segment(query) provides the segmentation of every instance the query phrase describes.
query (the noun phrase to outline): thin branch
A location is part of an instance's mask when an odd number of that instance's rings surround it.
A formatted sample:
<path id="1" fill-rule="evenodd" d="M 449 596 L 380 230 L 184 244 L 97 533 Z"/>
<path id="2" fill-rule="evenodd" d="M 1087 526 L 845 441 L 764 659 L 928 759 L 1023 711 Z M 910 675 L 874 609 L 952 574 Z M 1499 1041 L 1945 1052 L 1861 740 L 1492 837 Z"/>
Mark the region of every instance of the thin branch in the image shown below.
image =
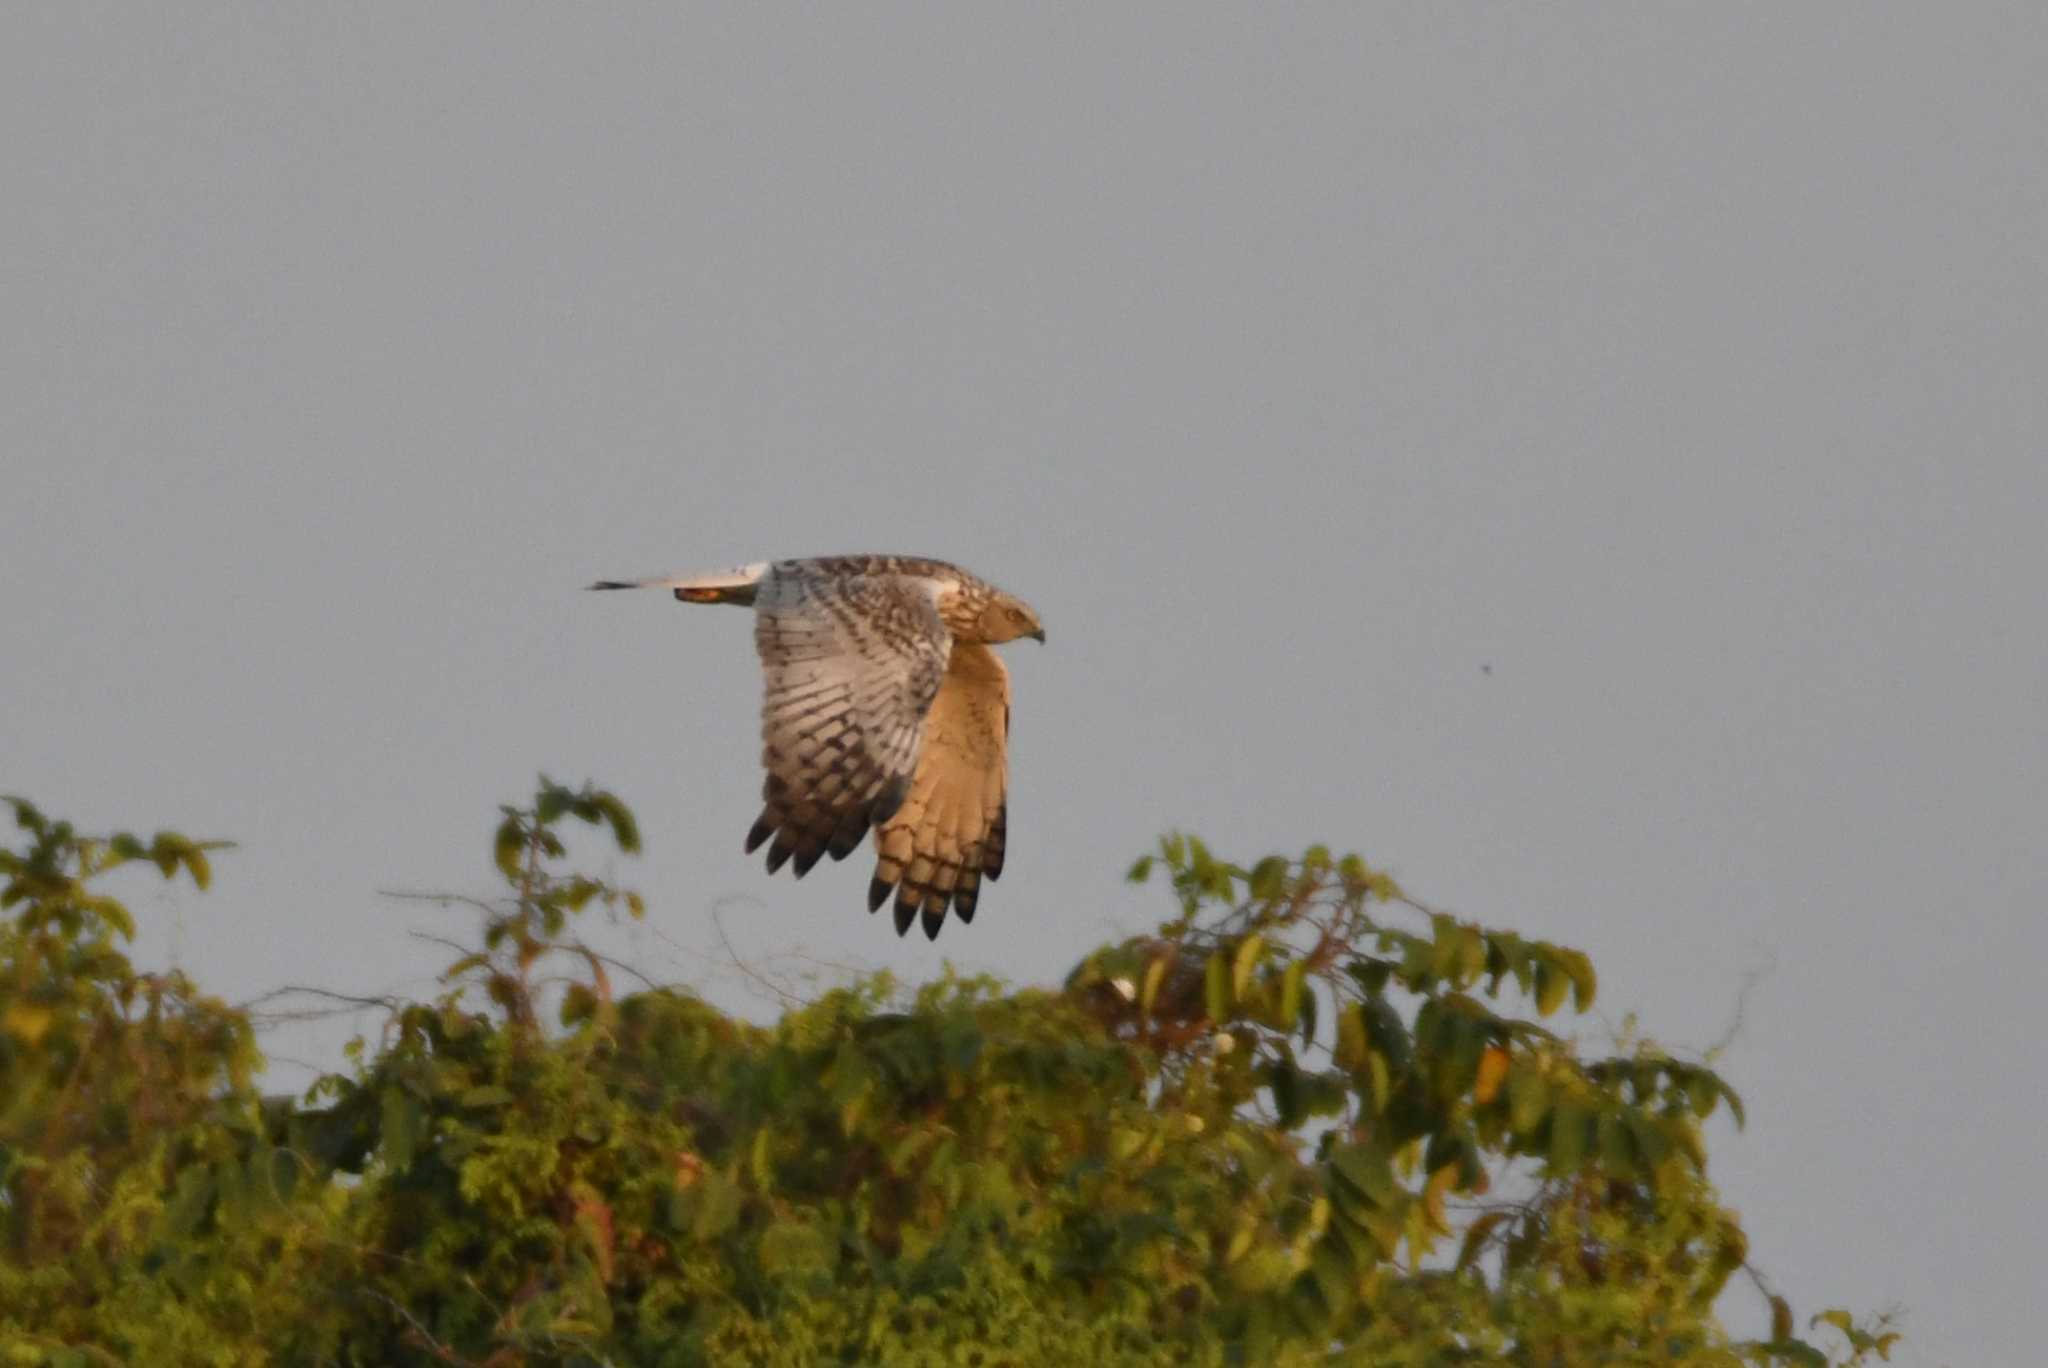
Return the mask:
<path id="1" fill-rule="evenodd" d="M 574 949 L 634 978 L 651 991 L 659 991 L 664 987 L 630 964 L 613 956 L 596 950 L 581 941 L 571 943 Z"/>
<path id="2" fill-rule="evenodd" d="M 472 896 L 451 893 L 380 889 L 376 891 L 377 896 L 399 901 L 424 902 L 444 907 L 453 906 L 467 906 L 491 916 L 502 915 L 502 908 L 485 899 Z"/>
<path id="3" fill-rule="evenodd" d="M 757 971 L 739 957 L 724 928 L 721 906 L 713 904 L 711 920 L 722 947 L 731 965 L 750 981 L 774 995 L 787 1008 L 802 1005 L 802 1000 Z"/>
<path id="4" fill-rule="evenodd" d="M 322 1019 L 364 1009 L 399 1010 L 404 1005 L 402 1000 L 394 996 L 360 996 L 312 986 L 292 984 L 270 990 L 241 1004 L 238 1009 L 252 1015 L 261 1015 L 276 1021 Z M 332 1009 L 285 1012 L 262 1012 L 264 1005 L 289 996 L 308 996 L 322 998 L 343 1005 Z"/>
<path id="5" fill-rule="evenodd" d="M 1749 997 L 1758 984 L 1776 971 L 1776 955 L 1768 953 L 1764 963 L 1755 965 L 1744 971 L 1732 1015 L 1724 1032 L 1704 1053 L 1703 1059 L 1708 1062 L 1714 1061 L 1734 1044 L 1744 1025 Z"/>
<path id="6" fill-rule="evenodd" d="M 408 932 L 409 936 L 424 943 L 435 945 L 455 953 L 460 957 L 467 957 L 478 952 L 475 948 L 452 939 L 432 933 L 415 929 Z"/>
<path id="7" fill-rule="evenodd" d="M 382 1302 L 407 1322 L 416 1336 L 441 1362 L 475 1368 L 474 1363 L 440 1341 L 406 1308 L 390 1296 L 373 1289 L 363 1289 L 364 1295 Z"/>

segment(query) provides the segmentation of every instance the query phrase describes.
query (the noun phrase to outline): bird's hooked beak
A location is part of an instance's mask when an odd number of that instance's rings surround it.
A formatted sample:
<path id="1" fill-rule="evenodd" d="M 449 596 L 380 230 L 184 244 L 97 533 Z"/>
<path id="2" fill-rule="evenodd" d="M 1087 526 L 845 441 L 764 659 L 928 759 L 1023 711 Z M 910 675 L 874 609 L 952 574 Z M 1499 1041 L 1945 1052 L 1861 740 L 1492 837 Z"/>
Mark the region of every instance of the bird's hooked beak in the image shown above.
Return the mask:
<path id="1" fill-rule="evenodd" d="M 1043 628 L 1041 627 L 1027 634 L 1030 638 L 1043 645 L 1046 640 L 1046 634 Z"/>

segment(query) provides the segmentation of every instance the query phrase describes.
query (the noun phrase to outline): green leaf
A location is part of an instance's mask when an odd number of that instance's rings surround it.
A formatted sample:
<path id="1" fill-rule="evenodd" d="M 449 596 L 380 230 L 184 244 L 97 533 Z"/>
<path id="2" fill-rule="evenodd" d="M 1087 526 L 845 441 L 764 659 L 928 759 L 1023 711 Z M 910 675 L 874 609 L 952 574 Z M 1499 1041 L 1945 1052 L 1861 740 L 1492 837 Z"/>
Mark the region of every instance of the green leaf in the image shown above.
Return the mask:
<path id="1" fill-rule="evenodd" d="M 1392 1097 L 1392 1084 L 1391 1071 L 1385 1055 L 1378 1048 L 1367 1051 L 1366 1061 L 1369 1083 L 1375 1114 L 1385 1114 Z"/>
<path id="2" fill-rule="evenodd" d="M 1303 1113 L 1299 1069 L 1292 1059 L 1283 1058 L 1274 1062 L 1267 1071 L 1267 1082 L 1273 1096 L 1276 1115 L 1282 1128 L 1291 1130 L 1300 1123 Z"/>
<path id="3" fill-rule="evenodd" d="M 422 1129 L 424 1117 L 420 1102 L 403 1086 L 388 1083 L 381 1093 L 381 1123 L 379 1135 L 380 1155 L 388 1169 L 395 1173 L 401 1173 L 411 1168 Z"/>
<path id="4" fill-rule="evenodd" d="M 1596 1141 L 1600 1160 L 1609 1173 L 1623 1177 L 1634 1176 L 1637 1166 L 1633 1137 L 1624 1115 L 1615 1109 L 1609 1108 L 1598 1113 L 1595 1127 Z"/>
<path id="5" fill-rule="evenodd" d="M 1369 1042 L 1385 1055 L 1388 1063 L 1394 1070 L 1405 1073 L 1412 1064 L 1413 1051 L 1406 1027 L 1392 1005 L 1384 998 L 1371 996 L 1361 1004 Z"/>
<path id="6" fill-rule="evenodd" d="M 1586 1108 L 1575 1100 L 1561 1098 L 1552 1109 L 1549 1160 L 1554 1171 L 1562 1175 L 1574 1173 L 1582 1167 L 1586 1155 L 1591 1118 Z"/>
<path id="7" fill-rule="evenodd" d="M 1497 1210 L 1483 1214 L 1474 1220 L 1467 1229 L 1462 1241 L 1455 1266 L 1456 1271 L 1463 1272 L 1477 1261 L 1495 1230 L 1512 1216 L 1511 1212 Z"/>
<path id="8" fill-rule="evenodd" d="M 563 1026 L 574 1026 L 590 1020 L 596 1016 L 601 1003 L 599 996 L 590 986 L 582 983 L 571 983 L 565 992 L 559 1010 L 559 1018 Z"/>
<path id="9" fill-rule="evenodd" d="M 612 831 L 616 842 L 623 853 L 634 854 L 641 850 L 641 839 L 636 819 L 625 803 L 609 792 L 599 791 L 592 799 Z"/>
<path id="10" fill-rule="evenodd" d="M 1141 884 L 1147 881 L 1149 877 L 1154 864 L 1154 856 L 1147 855 L 1139 858 L 1131 865 L 1126 875 L 1126 880 L 1133 884 Z"/>
<path id="11" fill-rule="evenodd" d="M 526 843 L 526 835 L 517 815 L 509 815 L 500 825 L 495 835 L 493 852 L 496 865 L 508 882 L 518 883 L 522 876 L 521 859 Z"/>
<path id="12" fill-rule="evenodd" d="M 736 1224 L 742 1208 L 742 1195 L 739 1188 L 728 1177 L 714 1171 L 704 1173 L 690 1191 L 696 1195 L 694 1218 L 691 1229 L 692 1236 L 700 1242 L 716 1239 Z"/>
<path id="13" fill-rule="evenodd" d="M 453 962 L 440 974 L 439 981 L 443 983 L 449 982 L 462 975 L 489 963 L 489 955 L 482 953 L 472 953 Z"/>
<path id="14" fill-rule="evenodd" d="M 1286 859 L 1277 855 L 1264 858 L 1255 865 L 1248 876 L 1248 888 L 1252 899 L 1264 902 L 1276 901 L 1284 896 L 1289 865 Z"/>
<path id="15" fill-rule="evenodd" d="M 1392 1205 L 1400 1191 L 1386 1153 L 1375 1144 L 1366 1142 L 1341 1146 L 1331 1152 L 1329 1162 L 1332 1170 L 1360 1195 L 1382 1208 Z"/>
<path id="16" fill-rule="evenodd" d="M 1675 1143 L 1662 1125 L 1654 1118 L 1631 1112 L 1625 1117 L 1643 1164 L 1653 1168 L 1662 1164 L 1675 1148 Z"/>
<path id="17" fill-rule="evenodd" d="M 833 1264 L 834 1247 L 815 1226 L 805 1221 L 780 1220 L 769 1225 L 759 1236 L 758 1255 L 762 1270 L 774 1279 L 806 1278 L 828 1272 Z"/>
<path id="18" fill-rule="evenodd" d="M 1159 991 L 1169 963 L 1169 956 L 1163 953 L 1154 956 L 1148 963 L 1143 977 L 1139 998 L 1140 1011 L 1149 1016 L 1154 1009 Z"/>
<path id="19" fill-rule="evenodd" d="M 1575 1010 L 1584 1013 L 1593 1004 L 1597 990 L 1597 979 L 1594 968 L 1588 956 L 1579 950 L 1564 949 L 1557 952 L 1558 960 L 1571 982 Z"/>
<path id="20" fill-rule="evenodd" d="M 1719 1085 L 1720 1095 L 1725 1099 L 1739 1128 L 1746 1128 L 1746 1116 L 1745 1109 L 1739 1094 L 1722 1081 Z"/>
<path id="21" fill-rule="evenodd" d="M 1205 991 L 1207 1011 L 1211 1021 L 1220 1024 L 1229 1019 L 1230 994 L 1230 973 L 1221 951 L 1209 955 L 1205 970 Z"/>
<path id="22" fill-rule="evenodd" d="M 1369 1049 L 1365 1010 L 1362 1006 L 1354 1004 L 1339 1008 L 1336 1026 L 1336 1040 L 1332 1055 L 1340 1066 L 1349 1069 L 1356 1069 L 1364 1066 Z"/>
<path id="23" fill-rule="evenodd" d="M 1231 978 L 1232 995 L 1235 1001 L 1242 1002 L 1247 998 L 1251 975 L 1257 966 L 1264 944 L 1262 933 L 1254 932 L 1239 943 L 1234 955 Z"/>
<path id="24" fill-rule="evenodd" d="M 211 1169 L 201 1165 L 188 1168 L 180 1175 L 163 1217 L 166 1228 L 174 1238 L 183 1238 L 195 1231 L 210 1209 L 214 1191 L 214 1178 Z"/>
<path id="25" fill-rule="evenodd" d="M 1300 1020 L 1304 991 L 1306 964 L 1297 958 L 1288 964 L 1281 977 L 1279 1015 L 1284 1029 L 1292 1029 Z"/>
<path id="26" fill-rule="evenodd" d="M 1487 954 L 1486 942 L 1479 932 L 1469 927 L 1460 927 L 1457 939 L 1457 981 L 1462 985 L 1471 984 L 1485 972 Z"/>
<path id="27" fill-rule="evenodd" d="M 575 798 L 568 790 L 552 782 L 544 774 L 540 779 L 533 812 L 537 824 L 544 826 L 554 823 L 575 804 Z"/>

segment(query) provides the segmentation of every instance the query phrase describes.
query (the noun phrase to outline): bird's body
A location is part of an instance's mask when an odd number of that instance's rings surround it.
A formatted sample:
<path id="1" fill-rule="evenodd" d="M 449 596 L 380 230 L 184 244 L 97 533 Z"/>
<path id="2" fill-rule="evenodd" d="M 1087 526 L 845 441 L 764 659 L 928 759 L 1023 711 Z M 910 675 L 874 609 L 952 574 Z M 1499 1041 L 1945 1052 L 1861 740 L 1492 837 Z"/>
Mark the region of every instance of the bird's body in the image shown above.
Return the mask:
<path id="1" fill-rule="evenodd" d="M 668 587 L 680 601 L 752 606 L 763 673 L 764 807 L 746 840 L 749 853 L 767 842 L 770 873 L 788 862 L 799 879 L 825 854 L 841 860 L 874 828 L 878 859 L 868 896 L 871 911 L 894 894 L 898 934 L 919 919 L 934 938 L 949 908 L 971 922 L 983 876 L 995 880 L 1002 868 L 1006 836 L 1008 672 L 989 646 L 1024 636 L 1045 639 L 1036 614 L 1020 600 L 948 562 L 904 556 L 852 555 L 755 563 L 723 571 L 635 581 L 601 581 L 592 588 Z"/>

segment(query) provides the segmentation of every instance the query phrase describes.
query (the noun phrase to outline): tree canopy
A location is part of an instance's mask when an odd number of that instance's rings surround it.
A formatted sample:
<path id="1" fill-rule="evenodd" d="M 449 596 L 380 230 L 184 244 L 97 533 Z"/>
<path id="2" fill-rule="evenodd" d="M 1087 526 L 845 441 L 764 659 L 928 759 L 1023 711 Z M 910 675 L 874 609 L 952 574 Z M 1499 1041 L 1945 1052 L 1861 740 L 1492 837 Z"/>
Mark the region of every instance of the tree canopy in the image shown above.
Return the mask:
<path id="1" fill-rule="evenodd" d="M 82 834 L 18 798 L 0 870 L 0 1358 L 11 1364 L 999 1364 L 1857 1364 L 1890 1354 L 1889 1325 L 1830 1308 L 1804 1318 L 1769 1290 L 1770 1338 L 1738 1340 L 1715 1313 L 1722 1287 L 1751 1264 L 1742 1225 L 1711 1188 L 1702 1121 L 1741 1099 L 1711 1067 L 1637 1040 L 1595 1051 L 1557 1026 L 1594 1001 L 1595 967 L 1582 952 L 1428 910 L 1361 859 L 1321 849 L 1237 866 L 1189 836 L 1167 836 L 1130 874 L 1166 886 L 1172 915 L 1153 933 L 1092 951 L 1056 990 L 950 975 L 912 989 L 880 976 L 845 982 L 763 1024 L 726 1014 L 681 988 L 619 992 L 606 960 L 575 937 L 576 918 L 599 904 L 642 915 L 637 895 L 567 867 L 566 823 L 589 823 L 630 854 L 641 839 L 628 807 L 604 790 L 542 782 L 531 803 L 503 809 L 492 847 L 504 887 L 483 909 L 482 943 L 449 964 L 433 1000 L 393 1004 L 387 1028 L 301 1097 L 266 1096 L 251 1014 L 208 996 L 183 973 L 140 971 L 122 950 L 135 926 L 102 877 L 137 862 L 206 887 L 217 842 Z"/>

